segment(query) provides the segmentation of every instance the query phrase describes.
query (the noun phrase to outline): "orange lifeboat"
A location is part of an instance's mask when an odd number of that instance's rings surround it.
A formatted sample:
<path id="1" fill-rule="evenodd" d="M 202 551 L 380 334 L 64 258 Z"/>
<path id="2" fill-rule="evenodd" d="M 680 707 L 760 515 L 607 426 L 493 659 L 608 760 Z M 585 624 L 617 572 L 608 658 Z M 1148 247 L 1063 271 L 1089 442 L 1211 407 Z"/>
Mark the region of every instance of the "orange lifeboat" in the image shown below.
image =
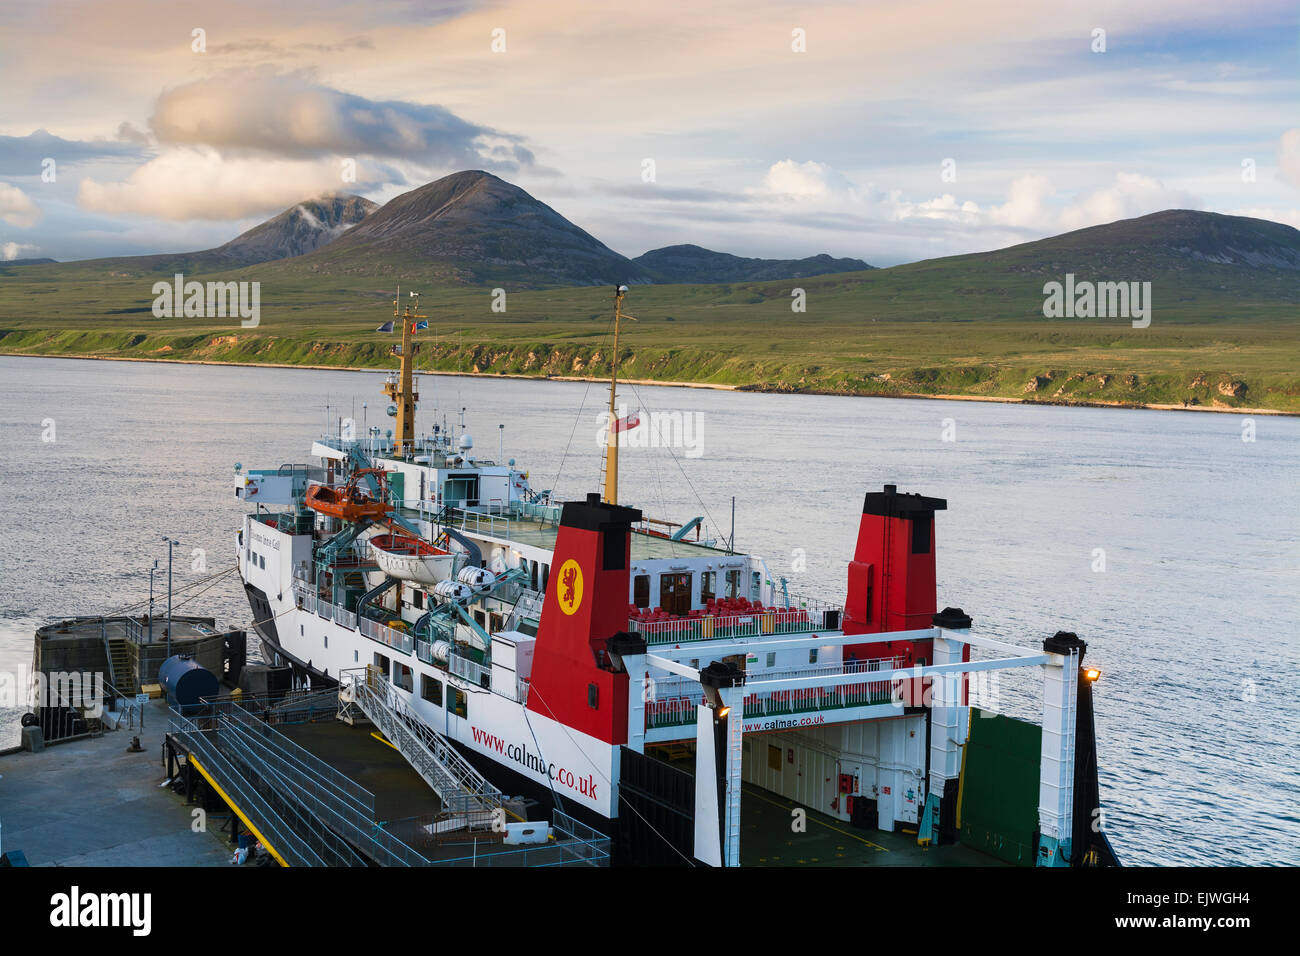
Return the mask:
<path id="1" fill-rule="evenodd" d="M 381 495 L 386 488 L 387 473 L 380 469 L 359 469 L 352 474 L 344 487 L 339 488 L 323 485 L 312 485 L 306 493 L 305 504 L 314 511 L 351 522 L 380 519 L 392 509 L 387 502 L 372 497 L 357 486 L 361 477 L 368 474 L 375 475 L 379 483 Z"/>

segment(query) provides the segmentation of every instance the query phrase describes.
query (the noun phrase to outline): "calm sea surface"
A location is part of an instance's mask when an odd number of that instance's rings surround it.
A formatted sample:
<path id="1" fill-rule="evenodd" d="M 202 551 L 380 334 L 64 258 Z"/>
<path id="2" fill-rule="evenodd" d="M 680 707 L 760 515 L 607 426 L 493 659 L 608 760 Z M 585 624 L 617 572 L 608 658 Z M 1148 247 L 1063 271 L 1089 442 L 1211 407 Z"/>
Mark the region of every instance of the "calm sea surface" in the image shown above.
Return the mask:
<path id="1" fill-rule="evenodd" d="M 1242 416 L 952 402 L 767 395 L 625 386 L 620 395 L 630 408 L 698 416 L 701 455 L 657 449 L 623 450 L 620 494 L 652 516 L 679 520 L 705 513 L 710 533 L 728 534 L 734 494 L 736 547 L 766 556 L 770 570 L 810 594 L 840 600 L 864 491 L 889 483 L 949 501 L 937 519 L 939 604 L 964 607 L 981 633 L 1032 647 L 1059 629 L 1078 632 L 1103 674 L 1096 698 L 1105 825 L 1123 861 L 1134 864 L 1300 864 L 1300 671 L 1300 419 L 1256 417 L 1254 442 L 1244 442 Z M 0 469 L 5 499 L 5 546 L 0 549 L 0 694 L 30 673 L 33 628 L 54 617 L 109 612 L 146 599 L 151 562 L 167 567 L 163 535 L 176 537 L 176 587 L 196 583 L 195 549 L 203 549 L 208 575 L 231 565 L 242 507 L 233 494 L 234 464 L 257 468 L 307 461 L 311 439 L 340 414 L 388 427 L 379 374 L 0 357 Z M 496 458 L 498 442 L 531 473 L 531 484 L 573 499 L 597 488 L 599 385 L 425 376 L 420 426 L 464 413 L 479 455 Z M 182 607 L 238 627 L 249 622 L 249 609 L 232 574 Z M 999 681 L 997 706 L 1013 716 L 1039 717 L 1037 682 L 1022 674 Z M 0 708 L 0 748 L 16 743 L 18 708 Z"/>

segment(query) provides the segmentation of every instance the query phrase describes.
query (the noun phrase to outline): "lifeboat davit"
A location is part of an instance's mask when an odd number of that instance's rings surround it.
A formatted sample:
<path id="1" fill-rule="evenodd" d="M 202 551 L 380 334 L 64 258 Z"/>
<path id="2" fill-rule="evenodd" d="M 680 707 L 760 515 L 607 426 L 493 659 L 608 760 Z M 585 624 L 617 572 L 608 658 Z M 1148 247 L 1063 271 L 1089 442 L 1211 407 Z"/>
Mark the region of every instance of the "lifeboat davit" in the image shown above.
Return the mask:
<path id="1" fill-rule="evenodd" d="M 456 556 L 452 552 L 446 551 L 410 535 L 391 533 L 371 537 L 369 541 L 372 557 L 382 572 L 391 577 L 426 585 L 433 585 L 451 578 Z"/>
<path id="2" fill-rule="evenodd" d="M 358 480 L 364 475 L 374 475 L 378 479 L 381 493 L 386 486 L 387 473 L 379 469 L 362 469 L 353 473 L 344 487 L 340 488 L 324 485 L 312 485 L 306 493 L 305 505 L 315 511 L 350 522 L 380 519 L 391 510 L 391 506 L 383 500 L 372 497 L 358 487 Z"/>

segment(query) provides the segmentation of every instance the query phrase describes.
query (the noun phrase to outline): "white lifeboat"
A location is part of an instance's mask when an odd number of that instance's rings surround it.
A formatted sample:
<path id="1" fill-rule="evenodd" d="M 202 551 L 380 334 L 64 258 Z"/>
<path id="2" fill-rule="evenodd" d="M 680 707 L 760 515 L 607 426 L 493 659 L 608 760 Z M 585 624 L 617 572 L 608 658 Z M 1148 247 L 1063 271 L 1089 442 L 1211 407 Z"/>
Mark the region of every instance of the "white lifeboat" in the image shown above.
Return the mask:
<path id="1" fill-rule="evenodd" d="M 387 576 L 428 586 L 447 580 L 452 576 L 456 555 L 410 535 L 389 533 L 369 538 L 371 553 L 377 565 Z"/>

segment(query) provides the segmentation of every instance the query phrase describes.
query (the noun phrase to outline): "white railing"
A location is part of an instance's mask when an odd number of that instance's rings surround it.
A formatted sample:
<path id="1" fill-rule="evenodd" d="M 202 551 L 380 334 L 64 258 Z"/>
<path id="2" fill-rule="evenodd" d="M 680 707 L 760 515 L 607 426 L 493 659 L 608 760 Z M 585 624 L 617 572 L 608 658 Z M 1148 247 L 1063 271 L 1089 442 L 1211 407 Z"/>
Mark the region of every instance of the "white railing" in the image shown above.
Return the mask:
<path id="1" fill-rule="evenodd" d="M 505 539 L 509 538 L 510 518 L 506 515 L 500 515 L 463 507 L 460 511 L 460 530 L 468 530 L 474 533 L 491 537 Z"/>
<path id="2" fill-rule="evenodd" d="M 552 525 L 558 525 L 563 507 L 557 505 L 519 501 L 514 501 L 512 505 L 512 510 L 521 517 L 534 518 L 544 525 L 548 523 Z"/>
<path id="3" fill-rule="evenodd" d="M 486 688 L 490 687 L 490 678 L 491 672 L 489 668 L 474 661 L 452 653 L 448 660 L 447 668 L 449 672 L 479 686 Z"/>
<path id="4" fill-rule="evenodd" d="M 408 655 L 414 652 L 414 639 L 412 635 L 366 618 L 358 619 L 356 614 L 330 602 L 325 601 L 306 588 L 296 584 L 294 590 L 296 601 L 299 607 L 320 617 L 340 624 L 353 630 L 358 630 L 363 636 Z"/>
<path id="5" fill-rule="evenodd" d="M 387 626 L 366 618 L 361 618 L 359 622 L 359 630 L 363 636 L 406 654 L 412 654 L 414 649 L 414 639 L 412 635 Z"/>

